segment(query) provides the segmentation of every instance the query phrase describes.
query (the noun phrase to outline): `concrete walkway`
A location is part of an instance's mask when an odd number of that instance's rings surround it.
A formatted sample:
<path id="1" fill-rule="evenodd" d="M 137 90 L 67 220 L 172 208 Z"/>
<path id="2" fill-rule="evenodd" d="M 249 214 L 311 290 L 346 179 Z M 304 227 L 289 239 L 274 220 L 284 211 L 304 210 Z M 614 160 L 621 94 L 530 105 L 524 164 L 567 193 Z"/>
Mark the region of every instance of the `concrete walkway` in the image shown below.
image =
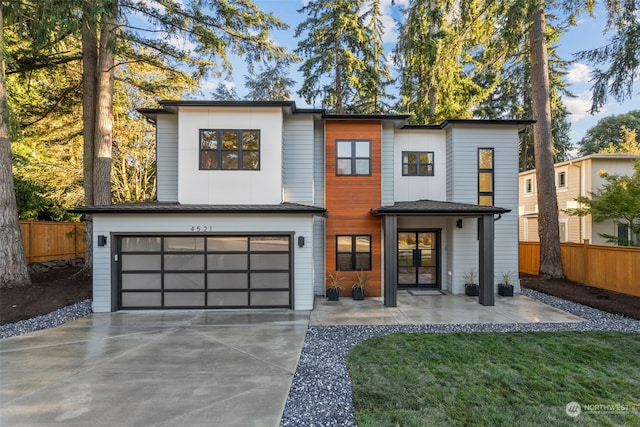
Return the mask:
<path id="1" fill-rule="evenodd" d="M 498 323 L 580 322 L 584 319 L 522 295 L 507 297 L 496 295 L 494 306 L 483 306 L 478 303 L 478 297 L 470 297 L 463 295 L 447 295 L 434 291 L 416 291 L 414 295 L 405 290 L 398 291 L 397 307 L 390 308 L 384 307 L 382 297 L 367 298 L 363 301 L 355 301 L 349 297 L 342 297 L 336 302 L 331 302 L 324 298 L 316 298 L 314 309 L 311 314 L 310 325 L 382 325 L 441 324 Z"/>
<path id="2" fill-rule="evenodd" d="M 0 341 L 0 426 L 198 426 L 278 426 L 295 372 L 308 325 L 309 313 L 284 310 L 252 311 L 230 311 L 136 312 L 91 315 L 60 327 Z"/>
<path id="3" fill-rule="evenodd" d="M 523 296 L 505 298 L 497 296 L 495 307 L 482 307 L 475 298 L 456 295 L 412 295 L 406 291 L 399 291 L 397 308 L 384 308 L 381 298 L 367 298 L 362 302 L 343 297 L 337 303 L 318 297 L 312 313 L 283 310 L 124 312 L 92 315 L 56 328 L 0 340 L 0 426 L 249 426 L 278 427 L 309 325 L 364 325 L 446 323 L 504 323 L 579 322 L 583 319 Z"/>

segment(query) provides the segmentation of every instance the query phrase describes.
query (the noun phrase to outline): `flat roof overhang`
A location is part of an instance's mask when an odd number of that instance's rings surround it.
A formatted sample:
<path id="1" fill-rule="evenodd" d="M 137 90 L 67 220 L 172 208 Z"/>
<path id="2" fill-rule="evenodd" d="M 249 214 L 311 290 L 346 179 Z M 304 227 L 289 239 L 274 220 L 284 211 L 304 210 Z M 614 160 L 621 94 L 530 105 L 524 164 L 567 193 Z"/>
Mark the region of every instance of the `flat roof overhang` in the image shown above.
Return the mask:
<path id="1" fill-rule="evenodd" d="M 428 200 L 419 200 L 417 201 L 411 201 L 397 202 L 389 206 L 383 206 L 375 209 L 371 209 L 370 214 L 376 216 L 396 215 L 401 216 L 445 216 L 468 217 L 475 217 L 487 215 L 501 215 L 512 211 L 508 209 L 492 206 L 485 206 L 452 202 L 448 202 Z"/>

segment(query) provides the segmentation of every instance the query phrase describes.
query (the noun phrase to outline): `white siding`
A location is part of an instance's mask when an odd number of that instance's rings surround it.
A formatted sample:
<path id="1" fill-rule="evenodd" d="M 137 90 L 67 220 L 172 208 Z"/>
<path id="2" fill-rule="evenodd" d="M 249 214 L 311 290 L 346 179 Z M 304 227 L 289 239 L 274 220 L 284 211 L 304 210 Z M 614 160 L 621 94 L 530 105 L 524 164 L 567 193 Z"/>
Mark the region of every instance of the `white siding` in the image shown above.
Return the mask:
<path id="1" fill-rule="evenodd" d="M 178 119 L 176 115 L 166 115 L 162 114 L 157 116 L 156 129 L 156 158 L 157 200 L 163 202 L 174 202 L 178 201 Z"/>
<path id="2" fill-rule="evenodd" d="M 382 205 L 386 206 L 394 204 L 394 167 L 396 156 L 394 156 L 394 147 L 395 141 L 394 128 L 391 123 L 383 122 L 382 129 L 382 194 Z"/>
<path id="3" fill-rule="evenodd" d="M 283 142 L 283 201 L 310 205 L 314 205 L 314 124 L 312 116 L 296 116 L 287 116 L 284 121 Z"/>
<path id="4" fill-rule="evenodd" d="M 406 130 L 396 132 L 394 150 L 394 174 L 395 178 L 394 193 L 395 201 L 431 200 L 446 201 L 446 190 L 447 168 L 445 135 L 444 131 L 422 130 L 418 131 Z M 434 153 L 434 176 L 402 176 L 403 151 L 425 152 L 429 151 Z"/>
<path id="5" fill-rule="evenodd" d="M 299 310 L 309 310 L 313 308 L 314 289 L 313 280 L 313 250 L 314 246 L 313 217 L 288 215 L 277 216 L 269 215 L 262 216 L 248 215 L 214 216 L 196 215 L 120 215 L 94 215 L 93 241 L 97 242 L 97 235 L 109 236 L 108 245 L 103 247 L 94 246 L 93 289 L 93 300 L 92 307 L 95 312 L 111 312 L 111 257 L 112 233 L 156 233 L 160 234 L 176 232 L 190 234 L 190 228 L 195 225 L 212 227 L 214 232 L 228 232 L 248 234 L 276 232 L 295 232 L 293 245 L 294 259 L 293 277 L 294 281 L 294 309 Z M 305 245 L 301 248 L 296 244 L 298 236 L 305 236 Z"/>
<path id="6" fill-rule="evenodd" d="M 277 204 L 282 202 L 282 133 L 283 121 L 281 108 L 183 107 L 179 111 L 179 202 L 185 204 Z M 260 170 L 253 171 L 241 170 L 199 170 L 199 129 L 260 130 Z"/>

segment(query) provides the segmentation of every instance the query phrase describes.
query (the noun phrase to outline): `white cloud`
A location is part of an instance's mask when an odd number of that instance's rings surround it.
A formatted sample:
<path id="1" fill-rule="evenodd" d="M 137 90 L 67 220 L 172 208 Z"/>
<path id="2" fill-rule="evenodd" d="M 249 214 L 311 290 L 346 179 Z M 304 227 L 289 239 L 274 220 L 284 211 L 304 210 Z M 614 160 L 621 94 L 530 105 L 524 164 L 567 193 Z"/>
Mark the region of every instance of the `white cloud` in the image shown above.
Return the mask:
<path id="1" fill-rule="evenodd" d="M 590 116 L 589 111 L 591 107 L 592 103 L 592 94 L 590 91 L 586 91 L 579 94 L 574 98 L 563 98 L 564 103 L 571 116 L 570 121 L 575 122 L 585 118 L 585 117 Z M 606 113 L 606 106 L 597 114 L 602 115 Z"/>
<path id="2" fill-rule="evenodd" d="M 590 79 L 591 69 L 587 64 L 575 63 L 569 71 L 567 77 L 569 83 L 573 84 L 582 83 L 587 83 Z"/>

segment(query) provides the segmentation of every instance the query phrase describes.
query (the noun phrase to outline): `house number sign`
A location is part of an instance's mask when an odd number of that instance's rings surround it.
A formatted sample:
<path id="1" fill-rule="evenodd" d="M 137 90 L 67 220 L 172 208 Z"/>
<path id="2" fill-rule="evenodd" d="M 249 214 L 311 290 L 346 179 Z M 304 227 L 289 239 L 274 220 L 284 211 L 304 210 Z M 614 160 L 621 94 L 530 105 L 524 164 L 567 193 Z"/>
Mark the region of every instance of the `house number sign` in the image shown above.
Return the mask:
<path id="1" fill-rule="evenodd" d="M 190 229 L 190 231 L 195 232 L 213 232 L 213 226 L 192 226 Z"/>

